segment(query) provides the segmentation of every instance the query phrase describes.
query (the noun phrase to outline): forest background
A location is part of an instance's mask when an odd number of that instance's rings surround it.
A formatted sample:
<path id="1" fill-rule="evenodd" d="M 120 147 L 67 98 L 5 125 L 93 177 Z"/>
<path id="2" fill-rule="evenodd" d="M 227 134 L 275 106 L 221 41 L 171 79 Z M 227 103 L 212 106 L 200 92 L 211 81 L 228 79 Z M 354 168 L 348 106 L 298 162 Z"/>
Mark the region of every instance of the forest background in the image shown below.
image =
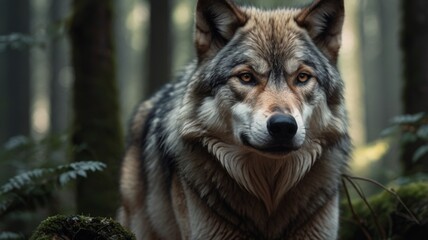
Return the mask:
<path id="1" fill-rule="evenodd" d="M 0 0 L 0 131 L 0 185 L 17 175 L 34 169 L 51 168 L 79 161 L 102 161 L 107 167 L 89 164 L 86 168 L 75 168 L 62 187 L 35 201 L 29 212 L 27 207 L 18 204 L 12 213 L 0 211 L 0 231 L 31 233 L 40 221 L 50 215 L 59 213 L 66 214 L 81 213 L 104 216 L 114 216 L 119 200 L 117 193 L 117 180 L 128 120 L 137 104 L 151 95 L 163 84 L 173 79 L 195 55 L 192 41 L 194 0 L 7 0 Z M 428 71 L 426 66 L 428 53 L 428 5 L 425 0 L 345 0 L 346 15 L 339 67 L 347 88 L 345 97 L 349 111 L 352 138 L 355 146 L 350 170 L 353 175 L 370 178 L 386 185 L 394 181 L 418 181 L 425 178 L 428 167 L 426 115 L 422 112 L 428 112 Z M 308 0 L 241 0 L 237 3 L 266 8 L 288 6 L 301 6 L 312 1 Z M 362 186 L 366 195 L 377 193 L 380 189 L 369 183 Z M 94 196 L 94 188 L 101 194 Z"/>

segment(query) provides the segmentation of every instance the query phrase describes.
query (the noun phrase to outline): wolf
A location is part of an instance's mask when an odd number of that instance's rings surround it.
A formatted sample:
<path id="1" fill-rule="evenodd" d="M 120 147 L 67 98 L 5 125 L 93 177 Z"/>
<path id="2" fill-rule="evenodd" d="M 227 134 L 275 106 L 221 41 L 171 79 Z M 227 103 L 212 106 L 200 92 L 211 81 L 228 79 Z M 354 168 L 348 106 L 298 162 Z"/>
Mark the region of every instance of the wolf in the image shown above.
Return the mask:
<path id="1" fill-rule="evenodd" d="M 338 231 L 340 176 L 346 170 L 351 148 L 344 98 L 344 84 L 337 68 L 344 14 L 344 0 L 317 0 L 305 7 L 264 10 L 253 7 L 239 6 L 230 0 L 198 0 L 195 15 L 194 43 L 197 57 L 175 81 L 165 86 L 151 98 L 138 107 L 131 121 L 127 148 L 122 164 L 120 186 L 122 203 L 118 216 L 120 222 L 134 232 L 139 239 L 336 239 Z"/>

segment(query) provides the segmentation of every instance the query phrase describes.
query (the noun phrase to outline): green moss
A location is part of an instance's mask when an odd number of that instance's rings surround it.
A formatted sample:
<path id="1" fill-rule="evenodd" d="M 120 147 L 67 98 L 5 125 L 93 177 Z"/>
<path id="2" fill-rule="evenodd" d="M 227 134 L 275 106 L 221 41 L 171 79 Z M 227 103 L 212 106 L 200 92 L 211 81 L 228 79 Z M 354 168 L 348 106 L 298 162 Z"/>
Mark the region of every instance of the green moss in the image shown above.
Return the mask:
<path id="1" fill-rule="evenodd" d="M 56 216 L 50 217 L 42 222 L 30 239 L 31 240 L 69 239 L 81 240 L 88 239 L 111 240 L 119 239 L 130 240 L 135 240 L 135 236 L 123 228 L 120 224 L 109 218 L 97 217 L 75 216 L 68 216 L 58 215 Z"/>
<path id="2" fill-rule="evenodd" d="M 394 195 L 385 191 L 367 199 L 369 204 L 373 210 L 374 216 L 365 203 L 360 199 L 353 201 L 353 209 L 360 218 L 361 224 L 354 218 L 349 205 L 346 201 L 342 202 L 341 226 L 340 239 L 366 239 L 363 229 L 366 229 L 367 233 L 374 239 L 382 239 L 382 234 L 380 230 L 376 225 L 376 219 L 384 233 L 388 239 L 425 239 L 428 234 L 428 182 L 418 182 L 398 187 L 395 191 L 401 199 L 405 206 L 405 208 Z M 406 206 L 414 215 L 413 215 L 407 211 Z M 415 215 L 417 220 L 413 219 Z"/>

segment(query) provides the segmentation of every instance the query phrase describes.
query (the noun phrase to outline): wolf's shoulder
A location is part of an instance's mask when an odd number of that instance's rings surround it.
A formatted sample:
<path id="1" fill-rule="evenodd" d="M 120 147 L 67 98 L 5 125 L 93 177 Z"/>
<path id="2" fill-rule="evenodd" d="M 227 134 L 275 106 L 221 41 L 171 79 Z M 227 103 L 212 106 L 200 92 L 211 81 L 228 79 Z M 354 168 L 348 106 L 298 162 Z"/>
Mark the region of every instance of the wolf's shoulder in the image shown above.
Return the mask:
<path id="1" fill-rule="evenodd" d="M 173 109 L 178 107 L 182 102 L 187 89 L 192 80 L 196 67 L 196 62 L 193 61 L 185 67 L 172 81 L 164 85 L 150 97 L 140 102 L 134 111 L 128 125 L 129 126 L 128 133 L 128 144 L 137 141 L 139 142 L 150 129 L 164 121 L 173 110 Z"/>

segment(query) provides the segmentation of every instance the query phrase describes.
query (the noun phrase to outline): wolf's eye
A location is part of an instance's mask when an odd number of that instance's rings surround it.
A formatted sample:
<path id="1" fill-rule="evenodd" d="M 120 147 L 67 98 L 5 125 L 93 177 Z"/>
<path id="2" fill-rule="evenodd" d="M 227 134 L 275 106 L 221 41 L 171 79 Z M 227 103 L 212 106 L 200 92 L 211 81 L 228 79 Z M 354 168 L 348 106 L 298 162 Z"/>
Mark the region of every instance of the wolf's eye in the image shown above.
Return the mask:
<path id="1" fill-rule="evenodd" d="M 241 81 L 242 82 L 248 84 L 253 84 L 255 83 L 255 79 L 253 75 L 250 73 L 243 73 L 239 75 L 238 76 Z"/>
<path id="2" fill-rule="evenodd" d="M 304 82 L 308 81 L 311 77 L 312 76 L 306 73 L 302 72 L 303 73 L 299 73 L 297 77 L 298 82 L 302 83 L 306 83 Z"/>

